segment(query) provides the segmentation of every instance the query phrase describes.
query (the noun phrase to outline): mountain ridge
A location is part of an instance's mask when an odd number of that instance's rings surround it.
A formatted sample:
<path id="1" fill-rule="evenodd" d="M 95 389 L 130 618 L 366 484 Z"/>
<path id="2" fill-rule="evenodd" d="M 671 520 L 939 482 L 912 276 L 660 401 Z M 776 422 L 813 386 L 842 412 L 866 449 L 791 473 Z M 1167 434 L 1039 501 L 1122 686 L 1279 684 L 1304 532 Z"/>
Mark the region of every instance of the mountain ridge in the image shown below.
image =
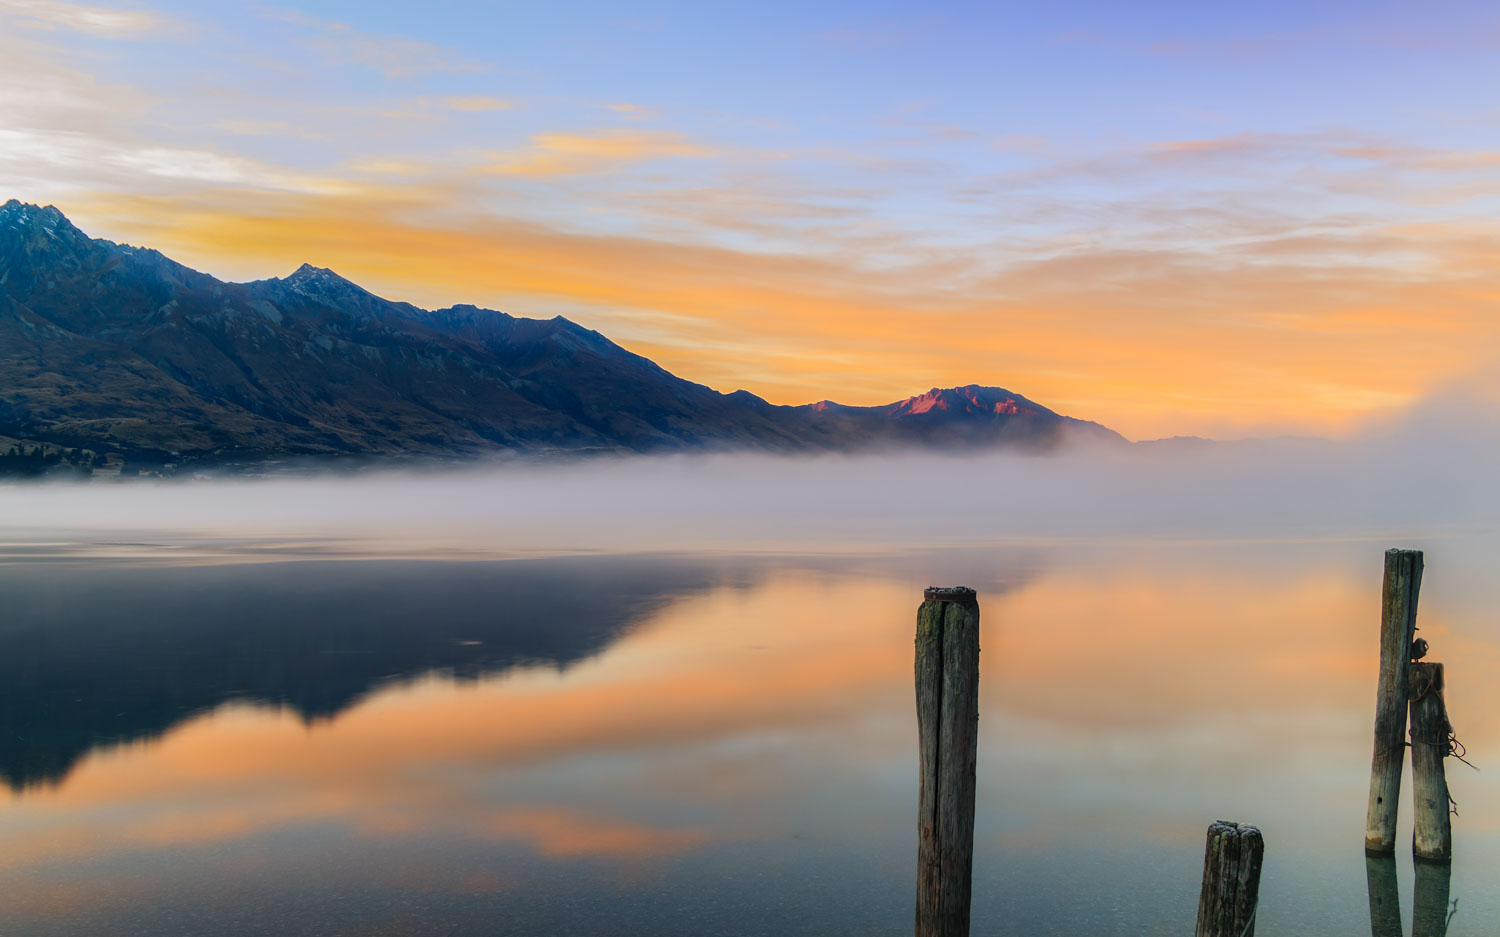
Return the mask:
<path id="1" fill-rule="evenodd" d="M 102 465 L 244 463 L 294 456 L 465 458 L 489 454 L 738 450 L 827 452 L 915 446 L 1008 446 L 1045 451 L 1074 438 L 1125 442 L 1100 424 L 1066 417 L 1009 390 L 968 385 L 939 389 L 881 406 L 774 405 L 743 389 L 724 394 L 676 375 L 568 318 L 532 319 L 466 304 L 430 310 L 380 297 L 330 269 L 305 263 L 286 276 L 230 284 L 180 264 L 153 249 L 90 238 L 57 209 L 10 200 L 0 207 L 0 435 L 29 445 L 85 450 Z"/>

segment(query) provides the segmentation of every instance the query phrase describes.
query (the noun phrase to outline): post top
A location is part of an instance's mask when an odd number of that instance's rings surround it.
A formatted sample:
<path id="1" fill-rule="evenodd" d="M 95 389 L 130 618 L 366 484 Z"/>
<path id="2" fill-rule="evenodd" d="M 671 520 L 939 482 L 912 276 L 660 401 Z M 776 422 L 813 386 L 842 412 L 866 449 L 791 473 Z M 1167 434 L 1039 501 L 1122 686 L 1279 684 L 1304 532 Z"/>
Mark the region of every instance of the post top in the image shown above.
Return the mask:
<path id="1" fill-rule="evenodd" d="M 1215 830 L 1246 835 L 1252 834 L 1261 835 L 1259 828 L 1251 824 L 1228 820 L 1220 819 L 1210 824 L 1209 831 L 1214 832 Z"/>
<path id="2" fill-rule="evenodd" d="M 965 586 L 943 587 L 930 586 L 924 592 L 924 601 L 943 601 L 977 603 L 977 594 L 975 590 Z"/>

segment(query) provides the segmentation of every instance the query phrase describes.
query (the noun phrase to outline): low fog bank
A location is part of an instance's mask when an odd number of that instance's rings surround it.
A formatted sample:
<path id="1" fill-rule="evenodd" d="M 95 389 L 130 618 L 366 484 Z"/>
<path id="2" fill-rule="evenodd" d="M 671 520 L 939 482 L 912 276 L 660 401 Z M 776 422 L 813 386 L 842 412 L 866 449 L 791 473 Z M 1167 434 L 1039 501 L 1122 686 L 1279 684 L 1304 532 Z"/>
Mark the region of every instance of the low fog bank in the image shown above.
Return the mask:
<path id="1" fill-rule="evenodd" d="M 562 464 L 507 463 L 457 471 L 257 480 L 22 486 L 0 488 L 0 530 L 5 540 L 145 538 L 316 538 L 362 541 L 384 550 L 421 550 L 440 545 L 505 552 L 918 544 L 1053 538 L 1204 538 L 1433 537 L 1492 528 L 1500 519 L 1500 407 L 1468 393 L 1427 401 L 1397 425 L 1342 442 L 1291 440 L 1180 447 L 1080 448 L 1053 457 L 996 452 L 952 458 L 934 454 L 804 458 L 751 455 L 640 457 Z"/>

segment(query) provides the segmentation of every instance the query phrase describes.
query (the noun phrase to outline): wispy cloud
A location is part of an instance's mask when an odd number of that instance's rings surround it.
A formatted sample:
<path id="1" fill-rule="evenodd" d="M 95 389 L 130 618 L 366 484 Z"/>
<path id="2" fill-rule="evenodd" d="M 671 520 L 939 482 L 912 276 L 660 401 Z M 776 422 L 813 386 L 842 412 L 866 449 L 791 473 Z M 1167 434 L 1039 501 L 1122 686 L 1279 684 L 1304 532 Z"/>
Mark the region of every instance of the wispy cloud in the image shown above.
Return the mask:
<path id="1" fill-rule="evenodd" d="M 1303 211 L 1330 211 L 1326 198 L 1309 199 L 1310 194 L 1356 196 L 1389 203 L 1430 204 L 1449 187 L 1461 183 L 1471 196 L 1470 183 L 1486 179 L 1500 184 L 1500 151 L 1411 146 L 1373 134 L 1344 131 L 1313 131 L 1296 133 L 1249 132 L 1118 145 L 1092 153 L 1054 151 L 1051 158 L 1030 167 L 988 177 L 992 192 L 1044 191 L 1052 187 L 1083 182 L 1108 184 L 1120 194 L 1139 188 L 1153 189 L 1169 182 L 1182 193 L 1194 193 L 1199 200 L 1213 198 L 1212 192 L 1244 192 L 1258 188 L 1263 194 L 1261 203 L 1280 204 L 1294 198 Z"/>
<path id="2" fill-rule="evenodd" d="M 324 175 L 277 165 L 206 145 L 160 143 L 141 133 L 139 123 L 155 103 L 152 98 L 129 86 L 101 83 L 89 74 L 51 61 L 43 49 L 13 35 L 0 34 L 0 191 L 12 196 L 51 199 L 68 192 L 119 189 L 149 193 L 176 184 L 227 185 L 308 193 L 349 191 L 347 183 Z M 224 121 L 221 128 L 236 133 L 294 133 L 293 127 Z"/>
<path id="3" fill-rule="evenodd" d="M 34 46 L 15 36 L 0 34 L 0 191 L 19 197 L 53 198 L 72 191 L 121 188 L 152 192 L 167 182 L 245 185 L 306 192 L 339 190 L 341 183 L 204 146 L 162 144 L 140 136 L 136 122 L 152 107 L 152 99 L 131 87 L 101 83 L 86 73 L 51 62 Z"/>
<path id="4" fill-rule="evenodd" d="M 871 213 L 881 193 L 874 189 L 801 183 L 763 171 L 742 171 L 723 174 L 709 184 L 691 185 L 673 184 L 635 188 L 627 192 L 601 195 L 598 203 L 640 219 L 660 232 L 671 232 L 685 241 L 700 237 L 747 235 L 768 243 L 814 248 L 850 242 L 853 228 L 868 234 L 875 223 Z"/>
<path id="5" fill-rule="evenodd" d="M 199 148 L 157 145 L 66 131 L 0 129 L 0 185 L 11 191 L 25 191 L 35 186 L 53 190 L 106 187 L 150 189 L 152 180 L 237 186 L 258 189 L 330 194 L 352 191 L 352 186 L 340 180 L 289 169 L 240 156 Z"/>
<path id="6" fill-rule="evenodd" d="M 328 134 L 309 131 L 283 121 L 258 121 L 227 119 L 223 119 L 212 122 L 211 126 L 239 136 L 273 136 L 312 140 L 322 140 L 330 138 Z"/>
<path id="7" fill-rule="evenodd" d="M 1300 54 L 1323 53 L 1340 48 L 1426 54 L 1491 52 L 1500 46 L 1500 33 L 1493 13 L 1480 4 L 1466 10 L 1455 8 L 1443 17 L 1423 17 L 1417 22 L 1401 14 L 1417 12 L 1419 8 L 1393 4 L 1384 8 L 1370 7 L 1354 18 L 1340 18 L 1336 25 L 1308 26 L 1249 32 L 1151 34 L 1093 29 L 1068 30 L 1052 37 L 1056 45 L 1090 47 L 1116 53 L 1172 60 L 1247 63 Z"/>
<path id="8" fill-rule="evenodd" d="M 1174 59 L 1206 59 L 1241 62 L 1264 59 L 1296 49 L 1328 41 L 1334 37 L 1332 33 L 1310 30 L 1277 32 L 1258 35 L 1212 36 L 1144 36 L 1110 33 L 1089 29 L 1079 29 L 1065 32 L 1056 36 L 1053 41 L 1060 45 L 1089 47 L 1125 54 Z"/>
<path id="9" fill-rule="evenodd" d="M 485 71 L 489 65 L 463 58 L 459 52 L 431 43 L 399 36 L 384 36 L 365 33 L 349 24 L 310 17 L 296 10 L 273 7 L 259 7 L 262 16 L 290 24 L 303 29 L 305 45 L 324 55 L 333 64 L 365 66 L 376 70 L 389 79 L 432 73 L 459 73 Z"/>
<path id="10" fill-rule="evenodd" d="M 450 96 L 442 100 L 442 105 L 451 110 L 465 112 L 481 112 L 488 111 L 509 110 L 515 108 L 515 103 L 511 100 L 490 95 L 480 94 Z"/>
<path id="11" fill-rule="evenodd" d="M 938 122 L 907 119 L 898 117 L 887 117 L 880 120 L 880 125 L 906 131 L 909 135 L 900 142 L 933 143 L 950 143 L 970 141 L 982 136 L 976 131 L 955 125 Z"/>
<path id="12" fill-rule="evenodd" d="M 654 119 L 660 116 L 656 110 L 638 104 L 628 103 L 615 103 L 617 104 L 601 105 L 603 109 L 611 111 L 628 120 L 647 120 Z"/>
<path id="13" fill-rule="evenodd" d="M 346 164 L 347 168 L 355 172 L 378 175 L 423 176 L 430 174 L 433 168 L 431 164 L 418 161 L 389 158 L 362 158 L 353 160 Z"/>
<path id="14" fill-rule="evenodd" d="M 1338 155 L 1373 163 L 1425 170 L 1462 172 L 1500 169 L 1500 150 L 1463 150 L 1368 143 L 1344 146 L 1332 146 L 1329 151 Z"/>
<path id="15" fill-rule="evenodd" d="M 539 177 L 577 175 L 613 169 L 626 164 L 662 159 L 703 158 L 716 155 L 718 151 L 678 133 L 662 131 L 604 130 L 586 133 L 546 133 L 533 135 L 529 146 L 519 150 L 492 154 L 492 161 L 486 171 L 499 175 Z"/>
<path id="16" fill-rule="evenodd" d="M 16 25 L 33 29 L 70 29 L 101 37 L 116 39 L 140 39 L 170 35 L 181 35 L 187 31 L 185 24 L 170 20 L 154 12 L 143 10 L 124 10 L 66 2 L 62 0 L 0 0 L 0 15 L 11 17 Z"/>

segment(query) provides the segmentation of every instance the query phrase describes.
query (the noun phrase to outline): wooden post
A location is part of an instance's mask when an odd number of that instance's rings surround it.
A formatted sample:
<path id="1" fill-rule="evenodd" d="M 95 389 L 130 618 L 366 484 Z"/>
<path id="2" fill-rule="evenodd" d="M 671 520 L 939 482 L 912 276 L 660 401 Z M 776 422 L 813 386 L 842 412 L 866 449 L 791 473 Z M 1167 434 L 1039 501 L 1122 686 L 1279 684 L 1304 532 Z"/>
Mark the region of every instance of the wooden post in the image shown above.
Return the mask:
<path id="1" fill-rule="evenodd" d="M 1449 790 L 1446 783 L 1444 760 L 1449 750 L 1450 726 L 1443 698 L 1444 674 L 1442 663 L 1420 661 L 1410 664 L 1410 701 L 1413 778 L 1414 816 L 1413 853 L 1418 860 L 1449 862 L 1452 850 Z"/>
<path id="2" fill-rule="evenodd" d="M 1396 863 L 1394 856 L 1367 856 L 1366 860 L 1371 930 L 1372 937 L 1404 937 L 1400 908 Z"/>
<path id="3" fill-rule="evenodd" d="M 1451 865 L 1447 863 L 1436 863 L 1417 861 L 1415 865 L 1414 906 L 1412 937 L 1446 937 L 1450 911 L 1450 887 Z"/>
<path id="4" fill-rule="evenodd" d="M 1366 853 L 1378 855 L 1393 854 L 1395 847 L 1398 801 L 1404 756 L 1408 687 L 1408 671 L 1423 564 L 1422 551 L 1392 549 L 1386 552 L 1383 589 L 1380 666 L 1376 703 L 1374 742 L 1365 839 Z"/>
<path id="5" fill-rule="evenodd" d="M 1263 838 L 1259 828 L 1220 819 L 1208 827 L 1202 886 L 1195 937 L 1253 937 L 1260 877 L 1264 853 Z"/>
<path id="6" fill-rule="evenodd" d="M 915 676 L 920 758 L 919 841 L 915 937 L 968 937 L 970 925 L 978 705 L 979 610 L 975 591 L 964 587 L 926 589 L 917 617 Z"/>

